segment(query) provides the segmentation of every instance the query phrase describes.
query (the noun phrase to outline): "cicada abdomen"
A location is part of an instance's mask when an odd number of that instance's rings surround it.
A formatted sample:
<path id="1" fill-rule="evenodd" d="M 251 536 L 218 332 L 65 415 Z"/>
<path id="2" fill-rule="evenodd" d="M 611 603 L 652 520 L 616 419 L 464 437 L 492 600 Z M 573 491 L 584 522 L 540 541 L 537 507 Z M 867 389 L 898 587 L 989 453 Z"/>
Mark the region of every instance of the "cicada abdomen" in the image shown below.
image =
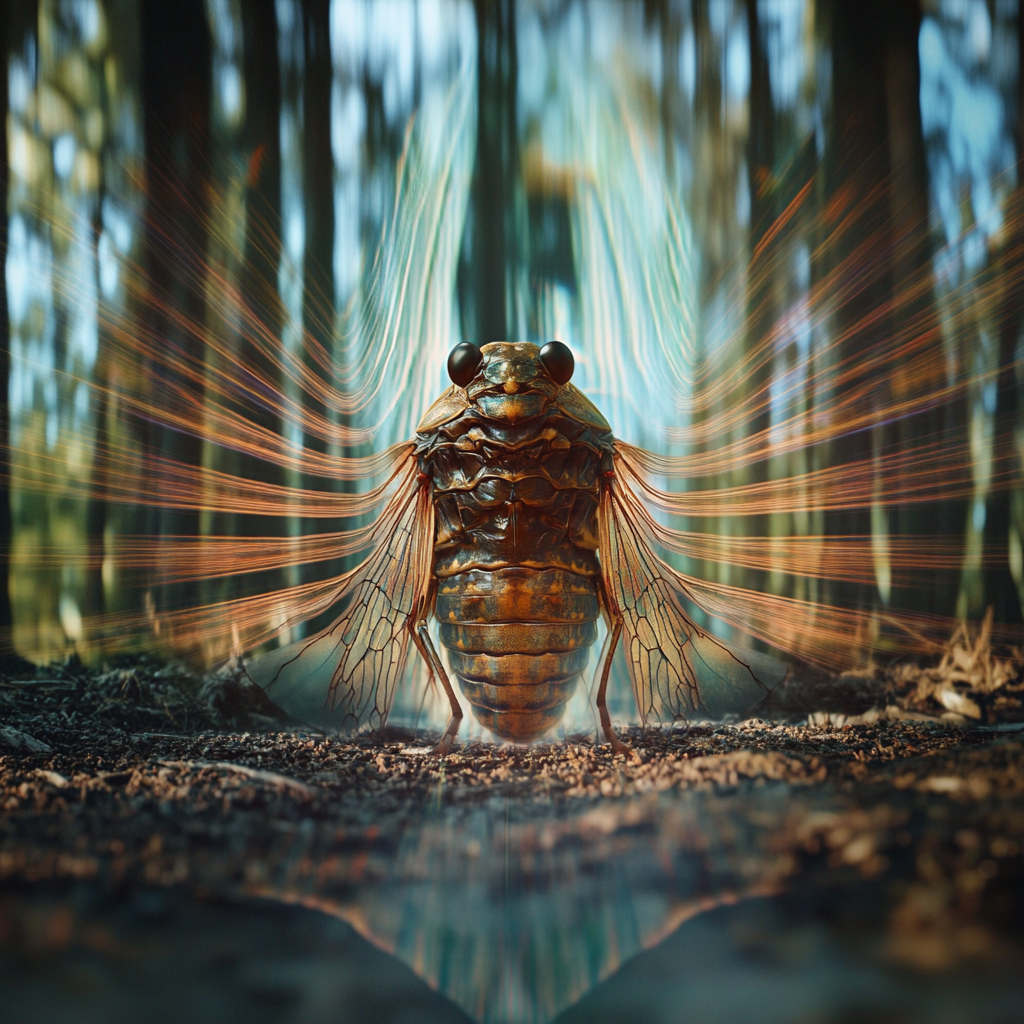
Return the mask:
<path id="1" fill-rule="evenodd" d="M 543 735 L 559 722 L 587 665 L 600 611 L 597 523 L 602 473 L 611 466 L 612 434 L 590 403 L 569 404 L 555 400 L 561 390 L 549 373 L 540 372 L 538 347 L 527 344 L 485 345 L 485 372 L 466 384 L 469 403 L 437 404 L 418 429 L 419 467 L 431 482 L 435 514 L 436 617 L 451 669 L 480 723 L 503 739 L 525 744 Z M 556 344 L 546 352 L 550 364 L 564 346 Z"/>
<path id="2" fill-rule="evenodd" d="M 471 570 L 438 580 L 436 607 L 441 639 L 462 691 L 482 725 L 504 740 L 525 744 L 543 735 L 559 722 L 589 661 L 589 650 L 595 638 L 599 607 L 594 578 L 558 569 L 541 570 L 516 566 L 483 571 Z"/>

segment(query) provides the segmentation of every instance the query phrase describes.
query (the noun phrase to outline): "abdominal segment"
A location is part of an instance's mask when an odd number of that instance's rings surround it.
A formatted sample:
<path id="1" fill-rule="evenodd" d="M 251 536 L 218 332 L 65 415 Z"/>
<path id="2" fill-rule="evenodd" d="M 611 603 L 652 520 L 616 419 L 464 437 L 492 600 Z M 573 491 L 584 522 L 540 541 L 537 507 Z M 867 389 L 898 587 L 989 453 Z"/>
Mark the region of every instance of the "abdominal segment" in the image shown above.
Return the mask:
<path id="1" fill-rule="evenodd" d="M 559 722 L 585 668 L 595 636 L 599 606 L 594 578 L 561 569 L 538 569 L 516 566 L 490 570 L 474 569 L 438 579 L 435 613 L 440 626 L 440 640 L 448 651 L 450 665 L 479 722 L 502 739 L 525 744 L 542 736 Z"/>

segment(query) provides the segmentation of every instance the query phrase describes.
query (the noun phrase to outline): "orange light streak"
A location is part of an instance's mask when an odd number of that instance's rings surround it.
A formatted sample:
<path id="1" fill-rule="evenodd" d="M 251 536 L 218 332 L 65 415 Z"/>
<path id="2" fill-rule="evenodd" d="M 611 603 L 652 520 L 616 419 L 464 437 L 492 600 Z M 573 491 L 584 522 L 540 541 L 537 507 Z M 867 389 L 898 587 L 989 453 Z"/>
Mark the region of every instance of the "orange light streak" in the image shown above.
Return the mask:
<path id="1" fill-rule="evenodd" d="M 92 485 L 69 485 L 66 460 L 28 432 L 36 458 L 24 471 L 23 489 L 121 505 L 272 519 L 354 520 L 379 513 L 374 521 L 305 536 L 119 536 L 114 554 L 119 567 L 137 572 L 147 587 L 230 579 L 366 555 L 360 566 L 330 578 L 199 606 L 86 617 L 88 635 L 108 639 L 131 631 L 169 649 L 221 656 L 238 640 L 246 650 L 270 642 L 287 629 L 351 600 L 372 559 L 385 557 L 393 536 L 410 528 L 411 504 L 396 499 L 417 474 L 411 440 L 367 456 L 383 421 L 361 423 L 411 372 L 410 354 L 429 327 L 416 265 L 400 256 L 436 245 L 440 197 L 452 188 L 453 162 L 430 188 L 410 188 L 420 165 L 407 137 L 396 186 L 403 196 L 385 228 L 361 308 L 342 311 L 340 326 L 328 322 L 330 303 L 306 310 L 301 355 L 286 351 L 269 321 L 213 260 L 166 237 L 167 260 L 206 301 L 206 320 L 193 317 L 135 266 L 124 280 L 128 303 L 100 325 L 114 375 L 107 381 L 79 380 L 57 371 L 62 385 L 86 383 L 128 422 L 189 435 L 219 454 L 230 451 L 294 475 L 373 486 L 359 494 L 265 482 L 211 467 L 187 465 L 159 453 L 98 446 L 92 454 Z M 781 478 L 722 485 L 755 463 L 813 450 L 857 433 L 911 419 L 993 382 L 1001 369 L 951 364 L 936 322 L 933 270 L 903 276 L 900 294 L 836 328 L 837 312 L 864 298 L 894 270 L 896 247 L 884 231 L 868 231 L 787 310 L 773 313 L 767 300 L 741 318 L 745 338 L 766 318 L 773 320 L 739 358 L 730 346 L 706 358 L 689 380 L 697 389 L 684 410 L 693 421 L 668 432 L 668 441 L 691 450 L 664 457 L 619 441 L 615 488 L 616 528 L 674 556 L 765 573 L 871 586 L 876 579 L 872 536 L 736 536 L 665 526 L 652 513 L 706 520 L 918 506 L 976 496 L 976 455 L 968 441 L 930 434 L 865 457 L 796 474 L 793 459 L 767 467 Z M 810 662 L 839 669 L 872 648 L 930 653 L 953 631 L 949 618 L 828 605 L 694 578 L 653 555 L 659 570 L 707 614 Z M 754 249 L 745 288 L 753 293 L 781 275 L 790 232 L 817 239 L 811 258 L 820 267 L 863 228 L 861 208 L 842 190 L 816 216 L 807 213 L 814 180 L 806 182 Z M 950 337 L 997 317 L 1005 293 L 1024 288 L 1024 265 L 1013 264 L 998 276 L 983 270 L 949 293 L 943 329 Z M 960 569 L 962 537 L 887 537 L 892 586 L 912 586 L 922 572 Z M 990 494 L 1021 486 L 1015 438 L 1000 435 L 992 441 Z M 824 338 L 785 387 L 769 371 L 800 328 Z M 41 568 L 102 565 L 102 551 L 69 558 L 56 547 L 40 549 L 35 562 Z M 268 227 L 254 217 L 248 231 L 270 252 Z M 781 420 L 750 434 L 748 424 L 774 411 Z M 655 485 L 659 479 L 685 480 L 689 489 L 671 492 Z M 324 441 L 325 453 L 302 447 L 295 433 Z M 260 365 L 238 365 L 239 337 Z M 219 337 L 209 322 L 238 325 L 232 338 Z M 925 307 L 914 316 L 894 315 L 917 301 Z M 981 564 L 996 564 L 1006 553 L 987 551 Z M 653 303 L 648 272 L 637 287 Z M 336 338 L 330 352 L 313 335 Z M 879 185 L 867 198 L 869 207 L 887 186 Z"/>
<path id="2" fill-rule="evenodd" d="M 792 477 L 724 488 L 670 492 L 654 487 L 646 478 L 650 475 L 679 475 L 661 472 L 672 461 L 620 442 L 617 469 L 632 487 L 636 487 L 651 506 L 665 512 L 688 517 L 720 517 L 762 515 L 777 512 L 844 510 L 870 507 L 874 502 L 888 507 L 932 502 L 971 495 L 974 487 L 970 447 L 966 442 L 944 446 L 939 442 L 928 442 L 907 450 L 884 453 L 878 458 L 846 463 Z M 991 489 L 1011 486 L 1018 478 L 1016 471 L 1004 469 L 993 475 Z M 1014 451 L 1012 438 L 998 441 L 997 456 Z"/>
<path id="3" fill-rule="evenodd" d="M 210 469 L 190 466 L 159 456 L 148 456 L 151 473 L 141 478 L 130 469 L 126 469 L 115 453 L 96 452 L 94 466 L 102 469 L 103 488 L 75 488 L 74 493 L 81 497 L 93 497 L 116 503 L 135 504 L 185 511 L 206 511 L 255 515 L 325 519 L 353 518 L 371 513 L 387 500 L 416 470 L 399 461 L 410 452 L 410 445 L 401 445 L 389 450 L 387 461 L 398 464 L 386 481 L 364 493 L 335 493 L 266 483 Z M 54 492 L 66 493 L 69 487 L 64 464 L 57 456 L 39 455 L 33 468 L 32 484 L 38 493 Z"/>

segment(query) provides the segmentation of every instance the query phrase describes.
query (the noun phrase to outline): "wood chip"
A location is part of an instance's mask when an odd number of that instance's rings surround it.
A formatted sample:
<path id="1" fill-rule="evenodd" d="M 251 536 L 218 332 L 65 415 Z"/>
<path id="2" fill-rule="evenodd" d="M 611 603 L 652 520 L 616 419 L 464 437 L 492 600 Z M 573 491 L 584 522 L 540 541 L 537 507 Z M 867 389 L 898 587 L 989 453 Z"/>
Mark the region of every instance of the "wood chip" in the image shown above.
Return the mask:
<path id="1" fill-rule="evenodd" d="M 35 738 L 28 734 L 10 726 L 0 726 L 0 748 L 16 753 L 31 754 L 46 754 L 52 752 L 52 748 L 46 743 Z"/>
<path id="2" fill-rule="evenodd" d="M 274 772 L 254 768 L 241 764 L 220 761 L 216 762 L 206 761 L 158 761 L 162 766 L 183 768 L 188 771 L 198 771 L 209 769 L 237 774 L 276 788 L 289 790 L 308 799 L 316 798 L 317 790 L 296 779 Z"/>

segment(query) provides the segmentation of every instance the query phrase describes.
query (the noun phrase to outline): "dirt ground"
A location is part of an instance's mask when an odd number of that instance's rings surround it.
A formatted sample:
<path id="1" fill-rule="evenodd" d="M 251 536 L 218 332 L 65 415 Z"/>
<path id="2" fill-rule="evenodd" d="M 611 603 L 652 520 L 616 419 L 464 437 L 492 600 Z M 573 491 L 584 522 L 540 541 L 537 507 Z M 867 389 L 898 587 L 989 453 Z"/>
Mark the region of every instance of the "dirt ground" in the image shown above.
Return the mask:
<path id="1" fill-rule="evenodd" d="M 632 755 L 615 755 L 588 735 L 522 748 L 473 741 L 441 761 L 429 753 L 434 736 L 399 731 L 347 741 L 290 724 L 259 690 L 232 673 L 208 678 L 143 660 L 96 671 L 70 662 L 0 677 L 0 986 L 13 1021 L 606 1020 L 680 1020 L 680 1006 L 691 1006 L 697 1020 L 1024 1020 L 1024 685 L 1018 653 L 998 659 L 966 634 L 958 641 L 968 655 L 852 676 L 792 679 L 753 720 L 623 731 Z"/>

